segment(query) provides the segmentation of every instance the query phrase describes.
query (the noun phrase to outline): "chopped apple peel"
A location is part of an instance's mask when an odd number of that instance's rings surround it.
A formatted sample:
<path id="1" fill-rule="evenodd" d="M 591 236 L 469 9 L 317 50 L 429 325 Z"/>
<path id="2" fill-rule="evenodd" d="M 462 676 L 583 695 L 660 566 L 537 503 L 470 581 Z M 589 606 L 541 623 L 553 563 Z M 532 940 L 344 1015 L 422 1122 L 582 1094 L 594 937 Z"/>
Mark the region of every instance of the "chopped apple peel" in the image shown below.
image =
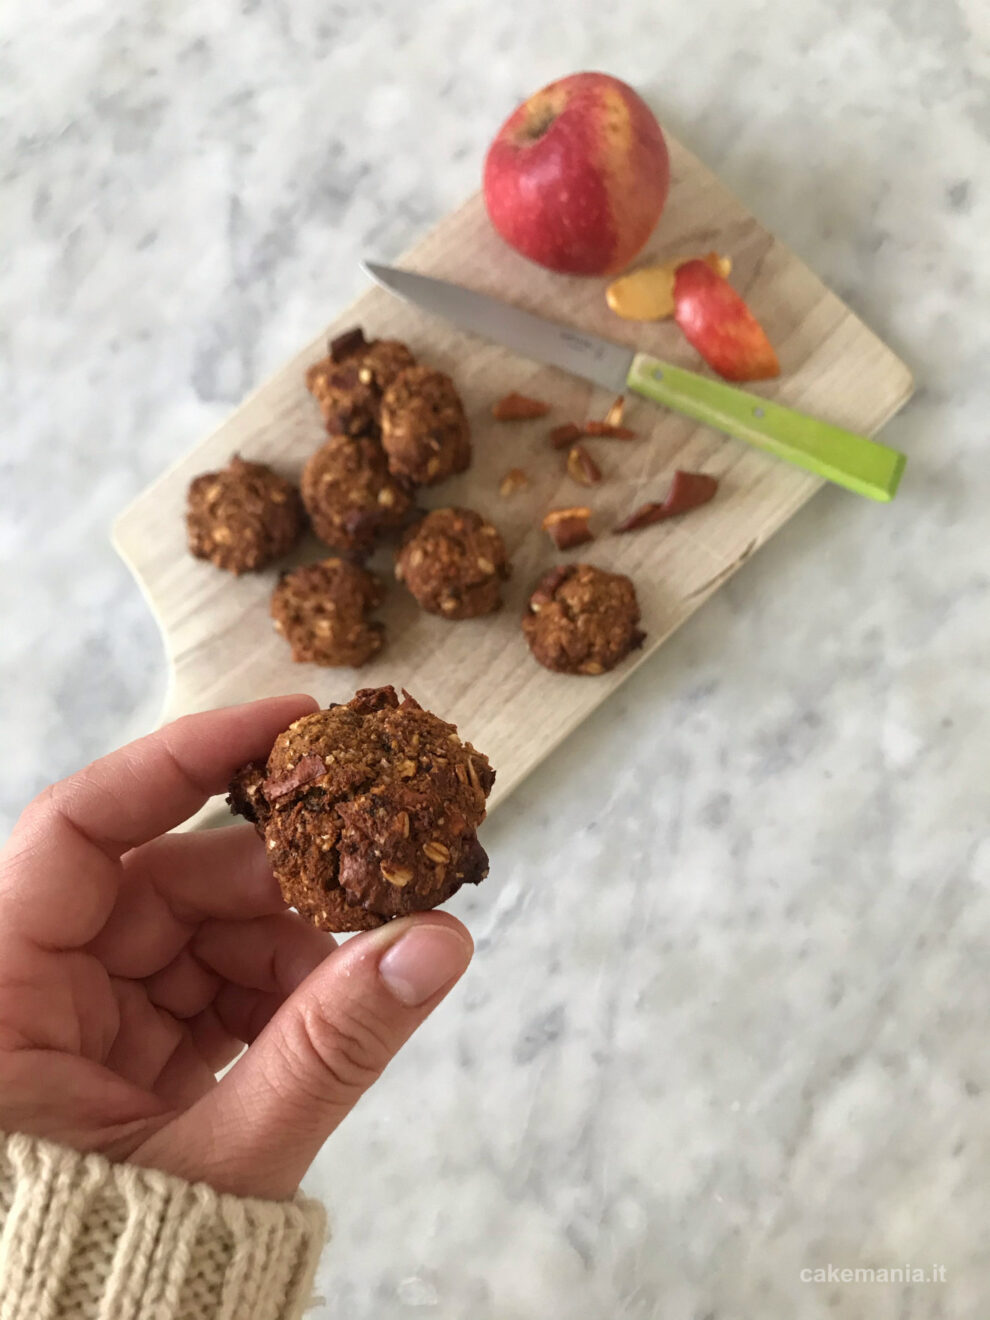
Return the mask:
<path id="1" fill-rule="evenodd" d="M 613 281 L 606 289 L 606 300 L 611 310 L 624 319 L 640 321 L 661 320 L 673 316 L 675 309 L 674 290 L 675 276 L 679 267 L 693 260 L 701 259 L 725 279 L 731 271 L 732 263 L 729 257 L 711 252 L 701 258 L 685 257 L 666 263 L 642 267 Z"/>
<path id="2" fill-rule="evenodd" d="M 701 506 L 713 498 L 718 487 L 718 479 L 708 474 L 676 470 L 668 492 L 663 502 L 650 502 L 643 505 L 625 520 L 612 529 L 615 534 L 631 532 L 664 520 L 681 515 Z"/>

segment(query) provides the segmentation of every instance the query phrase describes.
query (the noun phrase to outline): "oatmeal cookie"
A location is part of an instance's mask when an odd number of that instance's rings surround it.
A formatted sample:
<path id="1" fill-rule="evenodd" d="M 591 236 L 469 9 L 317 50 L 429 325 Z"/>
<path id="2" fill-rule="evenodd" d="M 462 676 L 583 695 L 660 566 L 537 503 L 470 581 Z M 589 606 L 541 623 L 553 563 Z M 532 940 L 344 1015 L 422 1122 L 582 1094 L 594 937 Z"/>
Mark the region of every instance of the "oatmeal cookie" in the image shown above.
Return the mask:
<path id="1" fill-rule="evenodd" d="M 186 520 L 189 550 L 195 557 L 208 560 L 221 569 L 237 574 L 260 570 L 292 548 L 303 531 L 304 518 L 298 490 L 266 465 L 246 461 L 235 455 L 224 470 L 202 474 L 193 479 L 188 490 Z"/>
<path id="2" fill-rule="evenodd" d="M 381 408 L 382 443 L 385 449 L 390 470 L 397 476 L 418 485 L 435 484 L 468 468 L 471 457 L 468 423 L 460 397 L 450 377 L 426 367 L 416 366 L 401 372 L 384 392 Z"/>
<path id="3" fill-rule="evenodd" d="M 385 390 L 400 372 L 415 365 L 415 358 L 403 342 L 391 340 L 366 341 L 362 329 L 358 327 L 337 337 L 329 343 L 328 356 L 312 365 L 306 373 L 306 384 L 319 405 L 328 430 L 333 434 L 377 434 L 382 396 Z"/>
<path id="4" fill-rule="evenodd" d="M 395 576 L 404 583 L 423 609 L 453 620 L 471 618 L 497 611 L 501 605 L 501 584 L 509 575 L 506 549 L 500 533 L 475 511 L 459 508 L 446 508 L 430 512 L 407 532 L 396 556 Z"/>
<path id="5" fill-rule="evenodd" d="M 380 651 L 384 642 L 384 625 L 367 617 L 384 599 L 384 588 L 380 579 L 363 568 L 338 558 L 329 558 L 322 561 L 304 565 L 282 575 L 272 594 L 271 613 L 276 629 L 290 643 L 293 661 L 314 663 L 327 666 L 361 666 Z"/>
<path id="6" fill-rule="evenodd" d="M 608 572 L 587 564 L 559 566 L 546 573 L 532 593 L 522 627 L 531 651 L 539 663 L 554 671 L 573 674 L 598 675 L 614 668 L 633 650 L 642 645 L 646 635 L 638 628 L 640 612 L 633 584 L 628 577 Z"/>
<path id="7" fill-rule="evenodd" d="M 300 718 L 278 737 L 266 762 L 244 766 L 231 783 L 229 800 L 232 810 L 253 822 L 266 843 L 268 857 L 285 899 L 318 927 L 337 932 L 368 929 L 396 917 L 438 906 L 465 883 L 479 883 L 488 873 L 488 859 L 476 836 L 495 776 L 486 757 L 458 737 L 455 727 L 420 707 L 407 693 L 401 703 L 392 687 L 360 690 L 350 702 Z"/>
<path id="8" fill-rule="evenodd" d="M 376 533 L 400 526 L 412 504 L 405 487 L 390 474 L 380 442 L 372 436 L 352 438 L 341 435 L 332 437 L 311 456 L 304 467 L 301 482 L 302 498 L 316 534 L 325 543 L 338 550 L 357 555 L 369 553 L 373 549 Z"/>

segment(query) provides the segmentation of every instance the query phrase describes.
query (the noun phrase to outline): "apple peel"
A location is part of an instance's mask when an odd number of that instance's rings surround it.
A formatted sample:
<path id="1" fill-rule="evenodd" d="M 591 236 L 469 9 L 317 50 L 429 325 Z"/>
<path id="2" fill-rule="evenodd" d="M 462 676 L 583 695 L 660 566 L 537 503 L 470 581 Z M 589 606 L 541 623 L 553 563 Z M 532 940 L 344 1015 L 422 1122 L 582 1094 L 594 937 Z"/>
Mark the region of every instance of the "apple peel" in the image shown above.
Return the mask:
<path id="1" fill-rule="evenodd" d="M 639 321 L 663 320 L 672 317 L 675 312 L 674 286 L 676 273 L 680 267 L 693 260 L 702 260 L 717 274 L 725 278 L 731 273 L 732 263 L 730 258 L 713 251 L 702 257 L 684 257 L 666 263 L 642 267 L 610 283 L 606 290 L 606 300 L 610 309 L 623 319 Z"/>
<path id="2" fill-rule="evenodd" d="M 584 434 L 583 429 L 571 421 L 552 428 L 547 435 L 550 443 L 554 449 L 568 448 Z"/>
<path id="3" fill-rule="evenodd" d="M 592 510 L 584 506 L 576 506 L 571 508 L 553 509 L 547 512 L 541 524 L 543 530 L 547 532 L 558 550 L 567 550 L 593 540 L 594 536 L 588 525 Z"/>
<path id="4" fill-rule="evenodd" d="M 494 420 L 502 422 L 528 420 L 546 416 L 550 411 L 550 404 L 513 391 L 492 405 L 492 415 Z"/>
<path id="5" fill-rule="evenodd" d="M 617 426 L 621 425 L 623 419 L 625 404 L 625 396 L 619 395 L 609 408 L 603 420 L 610 426 Z"/>
<path id="6" fill-rule="evenodd" d="M 499 493 L 504 499 L 529 486 L 529 477 L 523 468 L 511 468 L 503 476 L 499 485 Z"/>
<path id="7" fill-rule="evenodd" d="M 601 482 L 603 477 L 601 470 L 590 454 L 581 444 L 572 447 L 569 452 L 566 465 L 567 473 L 574 481 L 583 486 L 592 486 Z"/>
<path id="8" fill-rule="evenodd" d="M 668 494 L 662 503 L 650 502 L 643 505 L 612 530 L 616 534 L 630 532 L 688 512 L 710 501 L 718 489 L 718 479 L 708 474 L 676 470 Z"/>
<path id="9" fill-rule="evenodd" d="M 684 264 L 676 271 L 674 284 L 675 318 L 681 331 L 710 367 L 725 379 L 740 382 L 771 378 L 780 375 L 780 365 L 775 351 L 762 327 L 740 295 L 704 261 L 695 260 Z"/>
<path id="10" fill-rule="evenodd" d="M 590 436 L 603 437 L 626 440 L 635 438 L 636 432 L 625 426 L 611 424 L 606 420 L 589 420 L 584 424 L 583 434 Z"/>

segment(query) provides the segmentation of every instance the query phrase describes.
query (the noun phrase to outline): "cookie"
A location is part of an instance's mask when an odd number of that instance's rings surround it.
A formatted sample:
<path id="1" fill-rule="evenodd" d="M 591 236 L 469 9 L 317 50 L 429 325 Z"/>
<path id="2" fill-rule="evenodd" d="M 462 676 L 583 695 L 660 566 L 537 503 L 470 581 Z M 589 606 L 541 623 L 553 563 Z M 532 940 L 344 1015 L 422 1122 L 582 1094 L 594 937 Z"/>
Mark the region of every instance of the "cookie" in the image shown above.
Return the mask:
<path id="1" fill-rule="evenodd" d="M 632 651 L 642 645 L 646 635 L 638 628 L 640 612 L 633 584 L 628 577 L 608 572 L 588 564 L 559 566 L 545 574 L 531 595 L 522 628 L 533 655 L 540 664 L 556 672 L 586 675 L 598 675 L 614 668 Z"/>
<path id="2" fill-rule="evenodd" d="M 501 605 L 501 584 L 509 575 L 506 549 L 500 533 L 476 511 L 459 508 L 433 510 L 408 530 L 396 555 L 395 577 L 402 581 L 423 609 L 453 620 L 471 618 L 495 612 Z"/>
<path id="3" fill-rule="evenodd" d="M 486 757 L 459 738 L 455 727 L 422 708 L 406 692 L 401 703 L 392 687 L 360 690 L 351 701 L 301 718 L 277 738 L 266 763 L 244 766 L 230 783 L 230 809 L 253 822 L 266 843 L 267 855 L 285 900 L 320 928 L 336 932 L 367 929 L 402 915 L 438 906 L 466 883 L 479 883 L 488 873 L 488 859 L 476 835 L 495 776 Z"/>
<path id="4" fill-rule="evenodd" d="M 193 479 L 188 489 L 186 521 L 189 550 L 195 557 L 208 560 L 221 569 L 237 574 L 260 570 L 292 549 L 302 533 L 304 517 L 298 491 L 291 484 L 266 465 L 246 461 L 235 455 L 224 470 L 202 474 Z"/>
<path id="5" fill-rule="evenodd" d="M 471 458 L 469 427 L 461 399 L 450 377 L 426 367 L 416 366 L 401 372 L 384 392 L 381 405 L 381 436 L 390 469 L 397 477 L 418 485 L 432 485 L 467 469 Z"/>
<path id="6" fill-rule="evenodd" d="M 358 327 L 337 337 L 329 343 L 328 356 L 312 365 L 306 373 L 306 384 L 319 405 L 327 428 L 331 433 L 352 435 L 377 434 L 382 393 L 401 371 L 415 364 L 415 358 L 403 342 L 391 340 L 366 341 L 362 329 Z"/>
<path id="7" fill-rule="evenodd" d="M 370 435 L 352 438 L 342 435 L 332 437 L 311 456 L 304 467 L 301 482 L 302 498 L 316 535 L 333 549 L 360 556 L 372 551 L 377 533 L 401 526 L 411 506 L 411 499 L 405 488 L 390 474 L 380 442 Z"/>
<path id="8" fill-rule="evenodd" d="M 361 666 L 378 653 L 384 644 L 384 625 L 366 616 L 384 600 L 384 588 L 380 579 L 363 568 L 338 558 L 329 558 L 322 561 L 305 565 L 283 574 L 273 592 L 270 609 L 277 631 L 290 643 L 293 661 L 328 666 Z"/>

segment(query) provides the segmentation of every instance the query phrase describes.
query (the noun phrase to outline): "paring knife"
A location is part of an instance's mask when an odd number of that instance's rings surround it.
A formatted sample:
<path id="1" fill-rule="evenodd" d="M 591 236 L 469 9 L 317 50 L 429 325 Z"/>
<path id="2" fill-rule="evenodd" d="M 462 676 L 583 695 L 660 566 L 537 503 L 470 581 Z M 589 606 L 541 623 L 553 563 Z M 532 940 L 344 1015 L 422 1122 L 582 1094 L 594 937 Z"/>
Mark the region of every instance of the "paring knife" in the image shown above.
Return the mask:
<path id="1" fill-rule="evenodd" d="M 889 501 L 895 494 L 906 463 L 906 455 L 865 437 L 747 392 L 582 331 L 543 318 L 495 298 L 438 279 L 366 261 L 364 270 L 385 289 L 475 334 L 500 343 L 523 356 L 531 357 L 590 380 L 618 395 L 627 389 L 699 422 L 748 443 L 856 493 L 878 501 Z"/>

